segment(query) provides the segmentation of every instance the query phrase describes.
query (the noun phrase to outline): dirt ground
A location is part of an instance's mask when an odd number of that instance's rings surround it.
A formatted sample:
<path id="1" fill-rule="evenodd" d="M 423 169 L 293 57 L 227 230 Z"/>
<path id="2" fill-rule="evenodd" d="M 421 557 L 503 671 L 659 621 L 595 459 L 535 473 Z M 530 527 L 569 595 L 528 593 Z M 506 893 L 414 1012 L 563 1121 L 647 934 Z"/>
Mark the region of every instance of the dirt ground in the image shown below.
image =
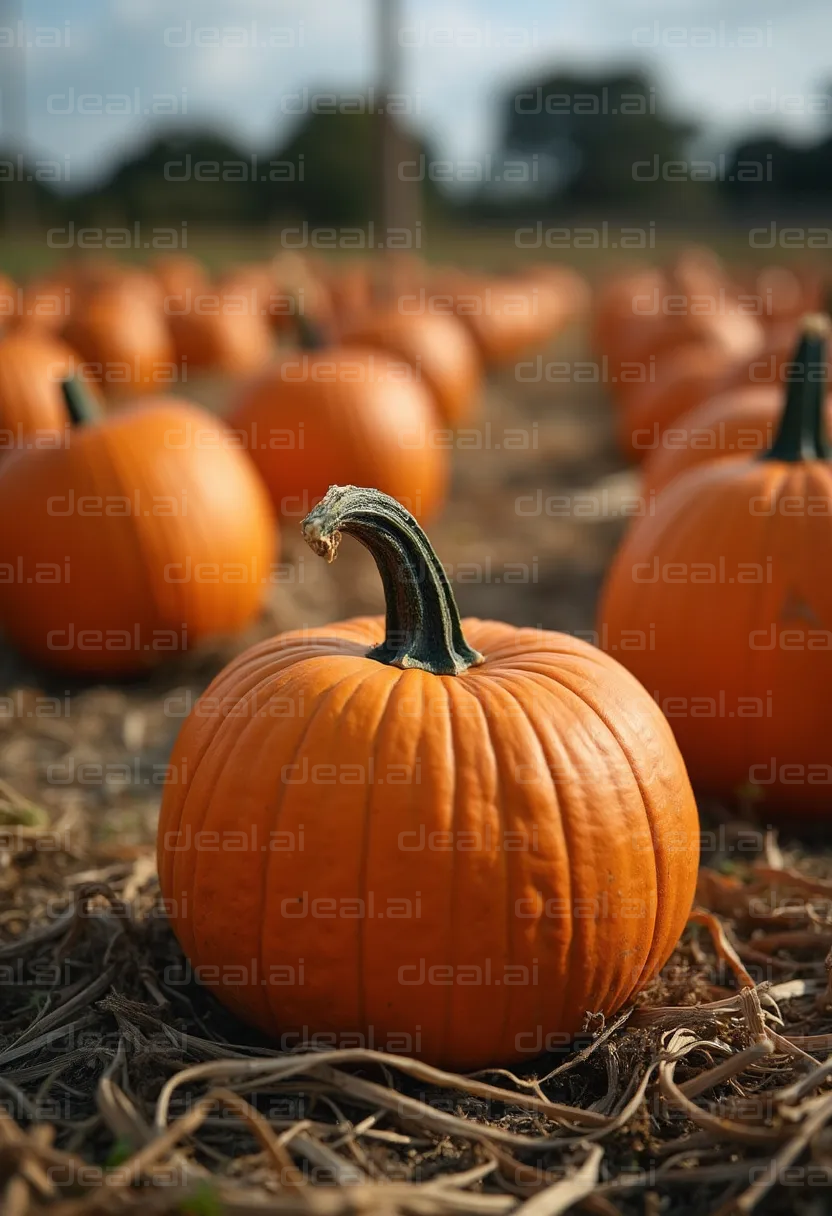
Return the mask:
<path id="1" fill-rule="evenodd" d="M 130 686 L 86 686 L 33 672 L 7 647 L 0 652 L 0 1212 L 28 1212 L 303 1212 L 510 1213 L 528 1203 L 527 1216 L 553 1216 L 573 1205 L 593 1214 L 759 1210 L 821 1214 L 832 1206 L 832 1064 L 832 1026 L 825 961 L 832 942 L 832 865 L 821 843 L 785 850 L 736 812 L 706 806 L 701 911 L 669 966 L 633 1011 L 608 1027 L 596 1022 L 572 1049 L 544 1057 L 518 1074 L 490 1072 L 467 1082 L 417 1064 L 341 1052 L 304 1062 L 273 1052 L 197 986 L 167 987 L 166 968 L 182 966 L 180 951 L 157 908 L 152 848 L 165 761 L 188 706 L 229 656 L 262 635 L 382 608 L 376 568 L 357 544 L 345 543 L 332 567 L 315 558 L 288 527 L 282 539 L 287 580 L 275 586 L 267 614 L 249 636 L 199 652 Z M 428 531 L 449 571 L 463 613 L 592 635 L 596 595 L 638 486 L 615 452 L 603 386 L 518 381 L 512 371 L 489 381 L 478 432 L 457 436 L 451 501 Z M 543 359 L 586 359 L 584 333 L 568 332 Z M 221 411 L 227 387 L 207 382 L 191 386 L 193 397 Z"/>

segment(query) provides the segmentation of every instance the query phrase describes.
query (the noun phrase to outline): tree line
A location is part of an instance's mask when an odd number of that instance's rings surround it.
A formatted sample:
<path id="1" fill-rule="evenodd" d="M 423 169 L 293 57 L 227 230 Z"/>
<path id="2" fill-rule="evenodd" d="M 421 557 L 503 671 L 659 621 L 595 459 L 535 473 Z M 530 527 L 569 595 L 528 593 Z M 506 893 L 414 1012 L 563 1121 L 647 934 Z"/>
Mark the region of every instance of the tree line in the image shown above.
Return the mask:
<path id="1" fill-rule="evenodd" d="M 408 134 L 396 172 L 418 194 L 427 221 L 508 223 L 582 213 L 690 217 L 743 213 L 776 215 L 826 209 L 832 197 L 832 121 L 813 144 L 796 146 L 773 134 L 746 139 L 720 152 L 702 152 L 697 125 L 671 116 L 655 84 L 641 71 L 626 71 L 596 76 L 559 72 L 509 88 L 500 103 L 500 136 L 495 148 L 479 158 L 452 160 L 441 156 L 424 140 Z M 36 160 L 0 149 L 0 196 L 5 224 L 110 226 L 140 221 L 147 224 L 260 225 L 304 221 L 311 225 L 363 226 L 373 217 L 377 192 L 378 108 L 363 111 L 334 103 L 325 112 L 305 114 L 294 131 L 268 148 L 251 152 L 212 130 L 161 128 L 97 184 L 77 192 L 69 181 L 68 160 Z M 816 114 L 832 112 L 829 94 L 818 93 L 813 102 Z"/>

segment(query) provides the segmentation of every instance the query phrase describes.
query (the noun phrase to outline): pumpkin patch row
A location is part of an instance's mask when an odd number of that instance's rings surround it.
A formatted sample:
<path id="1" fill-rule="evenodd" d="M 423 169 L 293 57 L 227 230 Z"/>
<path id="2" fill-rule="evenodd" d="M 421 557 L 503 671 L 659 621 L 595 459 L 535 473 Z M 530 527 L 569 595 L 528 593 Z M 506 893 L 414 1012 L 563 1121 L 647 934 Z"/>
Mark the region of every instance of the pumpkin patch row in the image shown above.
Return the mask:
<path id="1" fill-rule="evenodd" d="M 444 382 L 454 368 L 463 376 L 459 387 L 438 386 L 438 407 L 452 422 L 458 415 L 459 403 L 468 401 L 473 349 L 486 367 L 504 365 L 529 348 L 542 345 L 588 306 L 588 288 L 575 272 L 556 267 L 508 276 L 490 276 L 431 266 L 416 257 L 365 259 L 355 265 L 314 261 L 297 252 L 283 251 L 271 260 L 232 267 L 214 279 L 196 258 L 185 253 L 169 254 L 142 268 L 102 257 L 73 261 L 17 289 L 9 279 L 0 283 L 0 325 L 12 329 L 63 336 L 83 360 L 98 367 L 109 396 L 125 398 L 162 391 L 193 373 L 214 372 L 233 377 L 249 375 L 268 362 L 276 340 L 295 344 L 312 332 L 328 344 L 347 342 L 393 351 L 406 359 L 423 355 L 425 336 L 439 344 L 438 362 L 425 363 L 424 373 L 432 390 L 434 374 Z"/>
<path id="2" fill-rule="evenodd" d="M 668 270 L 653 268 L 611 280 L 596 293 L 592 336 L 597 352 L 607 358 L 619 443 L 625 457 L 638 463 L 647 458 L 670 427 L 687 412 L 720 393 L 749 386 L 758 387 L 783 384 L 798 338 L 796 326 L 799 316 L 821 305 L 821 286 L 813 277 L 774 267 L 746 285 L 734 282 L 710 252 L 696 248 L 685 251 Z"/>
<path id="3" fill-rule="evenodd" d="M 485 369 L 528 344 L 547 340 L 587 303 L 582 280 L 558 268 L 500 279 L 429 267 L 418 259 L 373 261 L 334 269 L 286 251 L 267 262 L 238 267 L 213 280 L 198 260 L 180 252 L 141 267 L 103 258 L 69 263 L 19 290 L 6 282 L 5 328 L 0 336 L 0 500 L 10 521 L 0 542 L 0 559 L 12 569 L 28 556 L 65 574 L 48 595 L 40 581 L 12 580 L 0 590 L 0 624 L 20 649 L 39 662 L 80 672 L 124 674 L 153 665 L 208 636 L 242 629 L 258 615 L 269 578 L 241 586 L 232 578 L 182 582 L 175 572 L 185 568 L 269 569 L 277 553 L 276 515 L 297 521 L 336 483 L 372 484 L 407 505 L 420 520 L 437 514 L 449 480 L 449 451 L 435 436 L 475 418 Z M 160 396 L 159 383 L 175 388 L 183 368 L 231 377 L 226 424 L 179 397 Z M 100 596 L 88 591 L 94 578 L 103 584 Z M 171 437 L 200 434 L 199 444 Z M 148 509 L 120 506 L 148 500 Z"/>
<path id="4" fill-rule="evenodd" d="M 178 733 L 161 807 L 157 854 L 161 891 L 183 951 L 233 1013 L 268 1034 L 376 1035 L 451 1068 L 482 1068 L 523 1059 L 528 1030 L 574 1035 L 591 1011 L 610 1016 L 629 1003 L 669 959 L 688 918 L 696 883 L 699 836 L 694 788 L 732 801 L 752 788 L 771 814 L 828 809 L 832 774 L 823 713 L 832 665 L 832 594 L 824 577 L 832 534 L 826 362 L 829 320 L 805 313 L 814 285 L 768 278 L 778 305 L 765 320 L 742 311 L 742 292 L 708 253 L 690 250 L 671 268 L 601 290 L 594 329 L 612 368 L 623 443 L 635 452 L 641 429 L 657 437 L 643 477 L 654 506 L 632 524 L 610 569 L 598 611 L 603 651 L 566 634 L 460 617 L 447 576 L 421 525 L 441 508 L 448 477 L 447 452 L 425 435 L 473 418 L 483 373 L 548 340 L 589 302 L 583 284 L 568 271 L 540 269 L 497 279 L 405 261 L 330 269 L 293 255 L 241 271 L 234 283 L 262 303 L 278 288 L 299 306 L 268 326 L 266 357 L 230 386 L 226 423 L 172 397 L 122 405 L 105 392 L 97 402 L 79 377 L 60 375 L 44 397 L 71 442 L 20 450 L 0 464 L 0 509 L 9 520 L 0 561 L 27 553 L 56 570 L 70 553 L 72 578 L 52 589 L 21 577 L 0 592 L 3 628 L 37 660 L 115 676 L 210 634 L 241 629 L 258 614 L 265 585 L 249 574 L 275 561 L 278 517 L 302 519 L 303 540 L 328 562 L 350 536 L 372 554 L 385 592 L 385 614 L 281 634 L 246 650 L 217 675 Z M 198 291 L 200 268 L 181 258 L 154 281 L 94 287 L 158 312 L 158 291 Z M 216 370 L 222 314 L 185 334 L 196 363 Z M 13 326 L 5 342 L 86 343 L 98 316 L 92 306 L 73 330 L 47 336 Z M 280 852 L 222 847 L 242 828 L 263 841 L 276 829 L 305 846 Z M 461 835 L 479 842 L 474 849 L 410 849 L 401 840 Z M 754 384 L 754 359 L 775 359 L 777 385 Z M 240 570 L 240 579 L 189 579 L 193 567 Z M 701 296 L 725 302 L 716 318 L 690 307 Z M 371 898 L 379 916 L 338 914 Z M 632 304 L 644 296 L 655 313 L 642 315 Z M 785 364 L 804 370 L 779 382 Z M 530 847 L 503 848 L 507 835 Z"/>
<path id="5" fill-rule="evenodd" d="M 331 562 L 343 535 L 352 535 L 372 552 L 385 588 L 386 619 L 361 619 L 275 638 L 248 651 L 222 672 L 205 694 L 212 703 L 235 704 L 234 722 L 196 713 L 183 725 L 174 756 L 195 777 L 165 788 L 157 864 L 181 945 L 196 966 L 250 978 L 215 990 L 236 1014 L 272 1035 L 302 1026 L 323 1033 L 396 1035 L 438 1063 L 471 1068 L 522 1058 L 521 1039 L 530 1026 L 574 1034 L 589 1008 L 614 1014 L 668 958 L 692 904 L 698 819 L 684 764 L 699 788 L 730 798 L 755 785 L 769 811 L 828 809 L 830 783 L 819 776 L 829 755 L 823 710 L 831 660 L 812 654 L 812 639 L 832 618 L 832 600 L 823 574 L 832 539 L 832 513 L 810 514 L 809 501 L 832 504 L 825 376 L 792 378 L 784 392 L 745 387 L 742 367 L 762 335 L 741 327 L 719 339 L 733 392 L 678 430 L 690 438 L 718 425 L 724 458 L 664 472 L 654 511 L 634 523 L 609 574 L 598 615 L 607 655 L 564 635 L 460 619 L 443 569 L 414 517 L 379 491 L 335 484 L 303 522 L 303 535 L 313 550 Z M 223 839 L 240 818 L 266 832 L 273 823 L 314 840 L 312 854 L 263 861 L 251 852 L 229 857 L 170 845 L 205 828 Z M 464 828 L 483 841 L 490 823 L 544 843 L 514 859 L 491 847 L 452 857 L 401 850 L 398 834 Z M 409 776 L 401 786 L 336 782 L 325 800 L 312 782 L 286 783 L 286 763 L 336 761 L 342 755 L 369 770 L 369 758 L 402 762 Z M 402 934 L 395 922 L 335 917 L 324 926 L 306 911 L 318 901 L 357 900 L 368 888 L 388 907 L 390 894 L 420 894 L 420 916 Z M 804 368 L 825 368 L 829 322 L 822 316 L 791 320 L 800 342 L 792 360 Z M 249 964 L 292 975 L 305 959 L 305 984 L 263 986 Z M 503 988 L 483 1002 L 481 984 L 458 981 L 458 969 L 481 976 L 495 967 Z M 270 701 L 302 698 L 300 720 L 269 717 Z M 508 957 L 524 974 L 515 989 L 505 977 Z M 623 635 L 650 638 L 641 649 L 617 645 Z M 437 970 L 452 975 L 439 989 L 423 979 Z M 745 447 L 747 424 L 766 433 Z M 597 911 L 583 919 L 575 913 L 585 899 Z M 220 924 L 212 911 L 220 903 L 230 911 Z M 710 354 L 718 341 L 716 329 L 703 341 Z"/>
<path id="6" fill-rule="evenodd" d="M 664 426 L 655 418 L 657 443 L 643 466 L 642 495 L 651 504 L 626 535 L 607 578 L 599 609 L 599 626 L 608 649 L 615 652 L 668 713 L 695 788 L 729 801 L 752 795 L 767 813 L 823 813 L 832 809 L 832 750 L 825 725 L 832 668 L 832 588 L 827 573 L 832 547 L 832 451 L 829 441 L 832 407 L 829 391 L 829 318 L 811 314 L 792 322 L 797 336 L 783 384 L 750 386 L 740 372 L 732 383 Z M 622 646 L 623 637 L 650 636 L 650 645 Z"/>

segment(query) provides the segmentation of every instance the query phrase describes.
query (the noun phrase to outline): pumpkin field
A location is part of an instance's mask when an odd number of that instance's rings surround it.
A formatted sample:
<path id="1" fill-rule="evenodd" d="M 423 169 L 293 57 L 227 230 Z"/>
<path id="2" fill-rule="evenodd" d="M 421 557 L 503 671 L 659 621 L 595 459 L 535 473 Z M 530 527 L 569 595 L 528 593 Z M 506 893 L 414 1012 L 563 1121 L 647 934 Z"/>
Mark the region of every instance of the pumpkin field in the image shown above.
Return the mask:
<path id="1" fill-rule="evenodd" d="M 731 242 L 664 241 L 650 256 L 519 256 L 509 236 L 464 232 L 434 252 L 323 256 L 248 241 L 130 260 L 106 255 L 10 261 L 0 286 L 0 1208 L 2 1216 L 145 1214 L 513 1216 L 827 1212 L 832 1181 L 832 742 L 832 400 L 828 392 L 831 267 L 817 258 L 742 257 Z"/>

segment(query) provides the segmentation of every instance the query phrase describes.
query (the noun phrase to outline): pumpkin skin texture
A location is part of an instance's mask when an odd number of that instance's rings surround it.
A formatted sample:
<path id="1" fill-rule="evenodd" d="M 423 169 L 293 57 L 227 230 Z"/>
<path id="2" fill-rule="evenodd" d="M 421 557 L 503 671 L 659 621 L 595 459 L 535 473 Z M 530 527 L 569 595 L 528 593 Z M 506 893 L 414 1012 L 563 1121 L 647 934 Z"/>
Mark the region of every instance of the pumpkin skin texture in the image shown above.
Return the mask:
<path id="1" fill-rule="evenodd" d="M 0 341 L 0 460 L 29 437 L 32 443 L 54 447 L 65 442 L 68 420 L 61 384 L 62 379 L 71 375 L 78 358 L 67 345 L 55 339 L 30 331 L 14 330 Z"/>
<path id="2" fill-rule="evenodd" d="M 481 368 L 476 346 L 463 324 L 453 317 L 424 313 L 409 317 L 392 308 L 369 315 L 346 330 L 340 337 L 343 345 L 384 350 L 417 368 L 423 382 L 433 395 L 442 419 L 450 425 L 457 425 L 471 418 L 475 412 L 481 386 Z"/>
<path id="3" fill-rule="evenodd" d="M 678 476 L 696 467 L 714 462 L 746 460 L 770 447 L 783 406 L 783 387 L 763 385 L 755 387 L 748 386 L 723 394 L 687 413 L 675 422 L 664 435 L 676 446 L 661 446 L 652 452 L 642 467 L 642 495 L 657 494 Z M 826 409 L 827 428 L 832 428 L 832 399 L 828 395 Z"/>
<path id="4" fill-rule="evenodd" d="M 790 384 L 786 408 L 773 446 L 756 460 L 721 461 L 683 473 L 658 496 L 655 513 L 639 519 L 626 536 L 609 573 L 600 604 L 599 625 L 610 649 L 630 630 L 652 630 L 651 646 L 637 650 L 618 649 L 622 660 L 667 711 L 695 787 L 730 800 L 750 783 L 760 787 L 764 812 L 827 813 L 832 809 L 832 752 L 827 725 L 829 681 L 832 677 L 832 587 L 827 576 L 832 537 L 832 467 L 823 433 L 824 385 L 804 382 Z M 801 346 L 802 359 L 825 364 L 825 320 L 812 319 Z"/>
<path id="5" fill-rule="evenodd" d="M 460 1069 L 531 1058 L 549 1033 L 579 1031 L 586 1010 L 615 1011 L 665 963 L 683 929 L 693 896 L 698 856 L 697 812 L 669 726 L 648 695 L 618 663 L 574 637 L 459 617 L 439 562 L 407 511 L 374 491 L 334 486 L 302 526 L 313 549 L 331 558 L 342 532 L 351 532 L 373 552 L 387 590 L 387 622 L 370 617 L 277 637 L 248 650 L 218 676 L 183 727 L 170 762 L 189 777 L 164 789 L 158 840 L 159 878 L 176 933 L 193 965 L 238 978 L 213 990 L 239 1016 L 271 1034 L 334 1033 L 338 1045 L 372 1042 Z M 189 847 L 198 831 L 228 833 L 242 828 L 257 844 L 235 853 Z M 289 852 L 260 852 L 273 831 L 297 843 Z M 303 959 L 303 983 L 279 978 L 297 974 Z"/>
<path id="6" fill-rule="evenodd" d="M 389 359 L 386 355 L 356 347 L 333 347 L 294 353 L 276 361 L 241 389 L 227 421 L 242 440 L 263 477 L 279 515 L 301 518 L 323 497 L 330 484 L 355 481 L 374 485 L 400 500 L 421 520 L 436 512 L 443 502 L 448 476 L 448 453 L 432 441 L 438 422 L 428 390 L 415 379 L 389 378 Z"/>
<path id="7" fill-rule="evenodd" d="M 216 418 L 183 401 L 161 399 L 73 428 L 69 445 L 60 449 L 20 451 L 0 466 L 0 507 L 6 520 L 0 534 L 0 562 L 51 563 L 61 577 L 45 587 L 40 579 L 3 584 L 0 588 L 0 622 L 11 640 L 30 658 L 65 671 L 112 676 L 138 672 L 170 658 L 205 637 L 241 630 L 258 615 L 274 554 L 274 522 L 264 487 L 244 454 L 234 447 Z"/>

